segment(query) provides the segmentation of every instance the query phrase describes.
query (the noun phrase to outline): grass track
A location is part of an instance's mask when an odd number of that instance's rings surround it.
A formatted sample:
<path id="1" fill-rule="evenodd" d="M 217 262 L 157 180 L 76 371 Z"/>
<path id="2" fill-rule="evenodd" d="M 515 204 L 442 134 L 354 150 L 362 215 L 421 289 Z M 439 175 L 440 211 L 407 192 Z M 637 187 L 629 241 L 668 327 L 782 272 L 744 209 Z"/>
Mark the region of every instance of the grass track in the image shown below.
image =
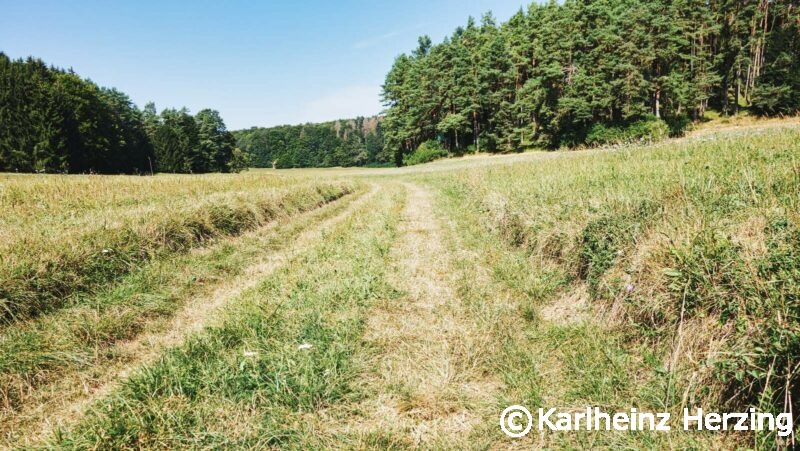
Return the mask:
<path id="1" fill-rule="evenodd" d="M 392 292 L 381 276 L 389 246 L 393 238 L 398 206 L 403 202 L 387 190 L 382 192 L 369 207 L 382 206 L 380 214 L 353 214 L 322 237 L 309 251 L 290 261 L 276 273 L 233 301 L 225 308 L 220 325 L 209 327 L 183 344 L 167 352 L 159 361 L 135 374 L 121 389 L 91 411 L 89 416 L 72 430 L 57 435 L 57 445 L 77 448 L 99 444 L 136 447 L 193 446 L 209 447 L 230 446 L 258 448 L 267 445 L 295 446 L 309 431 L 295 427 L 304 412 L 320 409 L 354 395 L 359 388 L 350 385 L 353 363 L 350 358 L 359 343 L 368 307 L 374 300 Z"/>
<path id="2" fill-rule="evenodd" d="M 227 239 L 208 248 L 151 265 L 136 273 L 81 305 L 35 320 L 10 326 L 0 340 L 3 356 L 0 360 L 0 373 L 6 405 L 2 412 L 2 431 L 9 443 L 13 443 L 27 430 L 47 430 L 69 420 L 89 402 L 108 393 L 116 381 L 123 380 L 134 369 L 157 357 L 160 351 L 181 341 L 185 336 L 206 326 L 221 306 L 268 275 L 293 255 L 314 243 L 323 231 L 343 220 L 374 194 L 374 190 L 353 194 L 358 198 L 352 202 L 350 197 L 309 213 L 293 217 L 289 222 L 272 224 L 239 237 Z M 71 359 L 65 362 L 52 356 L 69 355 Z M 52 416 L 58 410 L 66 414 Z"/>
<path id="3" fill-rule="evenodd" d="M 446 235 L 435 209 L 431 192 L 416 184 L 407 183 L 408 200 L 398 228 L 398 238 L 390 253 L 391 264 L 388 280 L 401 296 L 383 300 L 373 307 L 365 336 L 367 352 L 357 357 L 365 362 L 355 384 L 364 387 L 364 397 L 348 404 L 341 404 L 312 419 L 317 430 L 316 439 L 309 443 L 310 447 L 395 448 L 463 448 L 469 446 L 470 433 L 492 416 L 496 384 L 495 376 L 485 371 L 486 360 L 492 358 L 492 333 L 478 330 L 482 321 L 458 293 L 453 266 L 453 256 L 447 246 Z"/>

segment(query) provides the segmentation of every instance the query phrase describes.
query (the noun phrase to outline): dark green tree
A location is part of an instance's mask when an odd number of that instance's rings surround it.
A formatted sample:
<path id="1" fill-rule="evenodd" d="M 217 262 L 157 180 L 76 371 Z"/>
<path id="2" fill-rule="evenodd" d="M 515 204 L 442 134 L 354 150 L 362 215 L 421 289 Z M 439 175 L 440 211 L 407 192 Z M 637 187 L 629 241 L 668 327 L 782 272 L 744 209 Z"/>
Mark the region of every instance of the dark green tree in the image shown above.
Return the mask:
<path id="1" fill-rule="evenodd" d="M 423 143 L 434 140 L 454 154 L 465 148 L 490 151 L 516 151 L 533 145 L 551 147 L 596 142 L 606 131 L 609 136 L 639 136 L 652 130 L 655 137 L 667 126 L 676 134 L 692 119 L 702 118 L 708 108 L 716 108 L 723 114 L 736 114 L 741 107 L 750 107 L 760 114 L 790 114 L 798 111 L 798 47 L 800 20 L 798 0 L 720 0 L 711 2 L 698 0 L 570 0 L 533 5 L 513 15 L 506 23 L 498 25 L 490 13 L 485 15 L 478 26 L 472 18 L 437 45 L 423 35 L 414 51 L 396 58 L 383 87 L 385 152 L 393 154 L 398 165 Z"/>
<path id="2" fill-rule="evenodd" d="M 12 60 L 0 52 L 0 171 L 94 173 L 149 173 L 154 169 L 175 172 L 229 171 L 235 143 L 233 136 L 226 129 L 219 114 L 211 110 L 203 110 L 196 120 L 185 110 L 167 110 L 159 117 L 152 102 L 140 112 L 127 95 L 115 89 L 102 88 L 72 72 L 49 67 L 38 59 Z"/>

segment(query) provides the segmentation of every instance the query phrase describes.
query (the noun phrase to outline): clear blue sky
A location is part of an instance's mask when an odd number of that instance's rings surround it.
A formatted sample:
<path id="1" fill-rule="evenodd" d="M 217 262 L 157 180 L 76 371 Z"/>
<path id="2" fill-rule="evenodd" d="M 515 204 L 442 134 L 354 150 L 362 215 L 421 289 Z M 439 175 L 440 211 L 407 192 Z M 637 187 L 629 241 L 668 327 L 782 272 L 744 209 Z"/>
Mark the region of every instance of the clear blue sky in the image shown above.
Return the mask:
<path id="1" fill-rule="evenodd" d="M 510 0 L 310 1 L 166 1 L 80 1 L 0 0 L 0 50 L 13 58 L 32 55 L 59 67 L 70 68 L 103 86 L 115 87 L 128 94 L 139 107 L 152 99 L 158 108 L 187 106 L 194 112 L 206 107 L 219 109 L 230 129 L 325 120 L 378 113 L 381 109 L 378 94 L 385 75 L 397 54 L 412 51 L 420 34 L 429 34 L 437 43 L 472 15 L 477 18 L 490 9 L 499 20 L 505 20 L 529 1 Z"/>

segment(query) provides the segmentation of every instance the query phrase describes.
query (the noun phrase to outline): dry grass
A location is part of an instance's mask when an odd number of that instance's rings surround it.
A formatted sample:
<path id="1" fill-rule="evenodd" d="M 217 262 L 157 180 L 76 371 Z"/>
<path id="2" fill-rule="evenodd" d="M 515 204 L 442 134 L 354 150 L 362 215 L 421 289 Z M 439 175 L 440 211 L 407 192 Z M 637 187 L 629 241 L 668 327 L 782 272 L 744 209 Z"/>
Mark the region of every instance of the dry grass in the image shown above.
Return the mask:
<path id="1" fill-rule="evenodd" d="M 10 321 L 32 317 L 68 303 L 67 297 L 74 293 L 91 289 L 113 280 L 148 261 L 172 252 L 181 252 L 218 237 L 238 234 L 266 223 L 282 215 L 289 215 L 316 207 L 352 191 L 354 187 L 343 182 L 321 183 L 306 179 L 290 179 L 254 175 L 237 177 L 233 176 L 212 175 L 189 179 L 184 176 L 134 177 L 88 176 L 46 176 L 41 180 L 26 176 L 4 176 L 0 181 L 0 231 L 0 318 Z"/>
<path id="2" fill-rule="evenodd" d="M 540 313 L 542 319 L 554 323 L 563 324 L 580 323 L 588 320 L 591 316 L 589 300 L 590 298 L 588 289 L 584 283 L 579 284 L 557 298 L 552 302 L 542 306 Z"/>
<path id="3" fill-rule="evenodd" d="M 64 428 L 78 421 L 89 405 L 111 393 L 119 384 L 139 369 L 154 362 L 167 349 L 180 346 L 188 336 L 195 334 L 207 327 L 218 325 L 221 310 L 225 304 L 251 289 L 292 258 L 305 252 L 319 241 L 322 235 L 350 216 L 376 195 L 378 189 L 373 186 L 371 190 L 346 206 L 343 210 L 304 229 L 274 252 L 261 254 L 236 277 L 214 284 L 215 288 L 207 293 L 189 299 L 164 327 L 158 327 L 112 346 L 104 353 L 118 357 L 110 359 L 103 359 L 93 366 L 76 373 L 69 373 L 42 387 L 33 387 L 21 409 L 13 412 L 8 420 L 0 430 L 0 434 L 13 432 L 13 436 L 33 441 L 46 437 L 56 428 Z M 281 234 L 276 223 L 246 235 L 242 239 L 256 239 L 264 244 Z M 280 225 L 283 229 L 296 228 L 291 225 Z M 91 380 L 80 381 L 91 373 Z M 298 223 L 306 218 L 297 217 Z M 311 214 L 311 219 L 319 214 Z"/>
<path id="4" fill-rule="evenodd" d="M 776 412 L 792 406 L 797 380 L 776 355 L 796 360 L 796 273 L 800 174 L 797 121 L 739 121 L 702 125 L 687 138 L 646 146 L 629 146 L 583 151 L 468 157 L 401 169 L 256 171 L 238 176 L 127 178 L 77 177 L 73 187 L 61 179 L 1 176 L 0 207 L 7 233 L 0 237 L 18 262 L 27 261 L 19 236 L 26 227 L 36 226 L 58 238 L 25 235 L 36 257 L 57 260 L 70 248 L 79 257 L 126 230 L 152 237 L 153 225 L 177 212 L 178 223 L 222 224 L 205 213 L 221 205 L 250 209 L 265 196 L 282 211 L 280 221 L 254 220 L 250 234 L 242 229 L 193 242 L 188 253 L 155 254 L 145 267 L 176 264 L 181 275 L 197 269 L 205 289 L 178 290 L 168 302 L 137 308 L 137 296 L 121 295 L 108 304 L 89 295 L 64 308 L 45 311 L 37 318 L 6 325 L 0 338 L 8 349 L 49 327 L 60 334 L 67 323 L 73 341 L 52 341 L 47 355 L 79 356 L 91 363 L 40 362 L 53 383 L 31 388 L 30 419 L 22 435 L 31 440 L 49 416 L 67 427 L 49 442 L 60 447 L 289 447 L 484 449 L 539 447 L 560 448 L 725 448 L 747 445 L 757 448 L 786 445 L 770 435 L 534 433 L 522 440 L 508 440 L 497 427 L 497 415 L 509 404 L 577 409 L 594 404 L 614 410 L 678 411 L 693 404 L 719 410 L 756 406 Z M 154 315 L 126 333 L 96 340 L 101 357 L 69 351 L 116 323 L 109 318 L 134 312 Z M 345 208 L 298 213 L 364 185 L 367 180 L 375 191 Z M 136 291 L 154 279 L 126 279 L 97 281 L 98 286 Z M 351 177 L 320 190 L 320 177 Z M 180 278 L 163 276 L 156 284 L 171 288 Z M 17 354 L 10 351 L 0 361 L 13 368 Z M 63 386 L 70 395 L 47 397 Z"/>

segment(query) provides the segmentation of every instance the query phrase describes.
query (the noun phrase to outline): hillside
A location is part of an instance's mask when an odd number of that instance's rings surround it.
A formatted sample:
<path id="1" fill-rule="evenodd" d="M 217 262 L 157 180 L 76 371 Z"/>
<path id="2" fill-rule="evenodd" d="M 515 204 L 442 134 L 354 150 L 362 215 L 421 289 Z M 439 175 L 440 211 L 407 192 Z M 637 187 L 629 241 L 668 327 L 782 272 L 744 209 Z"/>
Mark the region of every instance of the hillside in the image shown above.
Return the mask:
<path id="1" fill-rule="evenodd" d="M 667 2 L 658 0 L 609 0 L 536 2 L 501 24 L 489 13 L 477 21 L 471 18 L 436 45 L 428 36 L 420 37 L 417 47 L 397 57 L 385 79 L 382 96 L 388 107 L 383 125 L 387 148 L 398 165 L 425 143 L 435 142 L 453 155 L 475 151 L 510 152 L 533 148 L 554 148 L 642 140 L 657 140 L 667 135 L 678 136 L 689 122 L 702 119 L 711 108 L 729 116 L 745 109 L 757 114 L 771 116 L 796 114 L 800 109 L 800 11 L 796 0 L 760 1 Z"/>
<path id="2" fill-rule="evenodd" d="M 325 167 L 344 166 L 368 166 L 385 165 L 390 162 L 390 157 L 385 154 L 381 117 L 360 117 L 355 119 L 334 121 L 316 124 L 288 125 L 264 128 L 253 128 L 234 132 L 239 148 L 250 155 L 252 167 L 260 168 L 276 167 L 281 168 Z"/>

